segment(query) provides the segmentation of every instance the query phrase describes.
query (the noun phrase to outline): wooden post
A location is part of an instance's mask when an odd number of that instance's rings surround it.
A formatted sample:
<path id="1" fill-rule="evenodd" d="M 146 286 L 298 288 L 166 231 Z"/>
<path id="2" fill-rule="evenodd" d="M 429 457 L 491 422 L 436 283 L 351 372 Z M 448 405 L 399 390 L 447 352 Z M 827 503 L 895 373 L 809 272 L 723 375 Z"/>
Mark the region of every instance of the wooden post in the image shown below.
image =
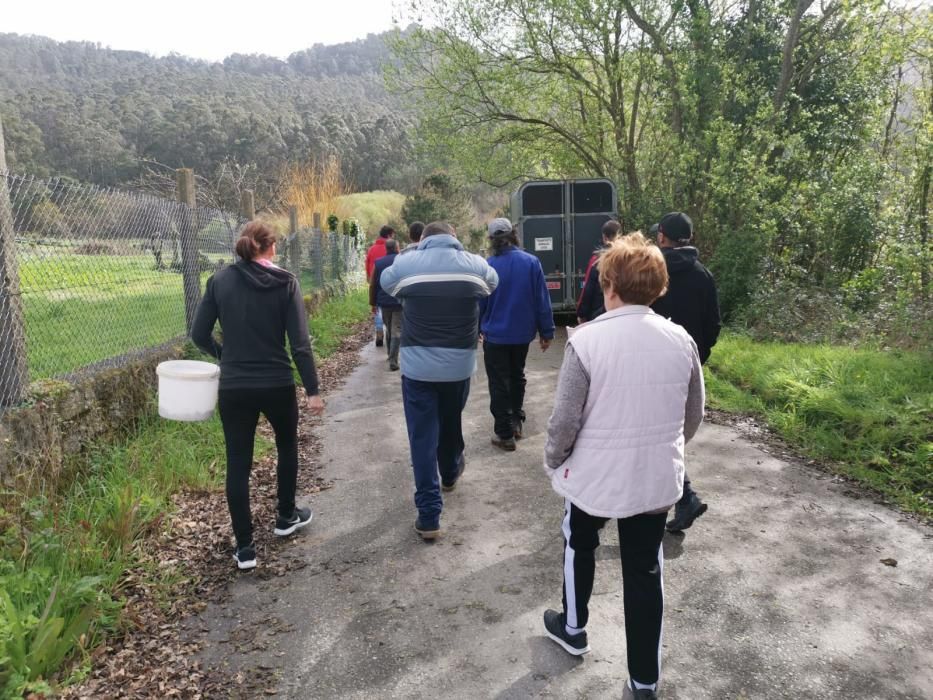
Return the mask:
<path id="1" fill-rule="evenodd" d="M 245 190 L 241 193 L 240 202 L 241 216 L 247 221 L 251 221 L 256 218 L 254 195 L 253 190 Z"/>
<path id="2" fill-rule="evenodd" d="M 313 212 L 313 219 L 312 228 L 319 231 L 321 230 L 321 221 L 322 217 L 320 212 Z"/>
<path id="3" fill-rule="evenodd" d="M 299 227 L 298 222 L 298 211 L 296 206 L 289 207 L 289 235 L 288 258 L 290 268 L 295 275 L 300 277 L 300 263 L 301 259 L 300 242 L 298 234 Z"/>
<path id="4" fill-rule="evenodd" d="M 178 227 L 179 231 L 187 332 L 190 333 L 196 310 L 201 297 L 199 254 L 195 223 L 196 219 L 196 196 L 194 172 L 191 168 L 181 168 L 176 171 L 176 198 L 183 206 L 179 207 Z"/>
<path id="5" fill-rule="evenodd" d="M 3 129 L 0 121 L 0 406 L 13 406 L 21 401 L 28 379 L 28 372 L 25 339 L 25 327 L 15 249 L 15 237 L 12 207 L 8 190 Z"/>

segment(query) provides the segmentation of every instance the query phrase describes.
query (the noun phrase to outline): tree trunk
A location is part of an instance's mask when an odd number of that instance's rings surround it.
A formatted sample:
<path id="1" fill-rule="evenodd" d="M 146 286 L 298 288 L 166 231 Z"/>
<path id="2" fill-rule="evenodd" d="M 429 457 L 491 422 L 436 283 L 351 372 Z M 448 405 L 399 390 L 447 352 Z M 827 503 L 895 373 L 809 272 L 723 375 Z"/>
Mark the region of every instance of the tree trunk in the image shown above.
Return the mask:
<path id="1" fill-rule="evenodd" d="M 803 16 L 815 0 L 798 0 L 795 7 L 783 46 L 781 74 L 773 99 L 773 106 L 775 114 L 779 113 L 783 108 L 794 73 L 794 55 L 800 32 L 800 26 Z"/>

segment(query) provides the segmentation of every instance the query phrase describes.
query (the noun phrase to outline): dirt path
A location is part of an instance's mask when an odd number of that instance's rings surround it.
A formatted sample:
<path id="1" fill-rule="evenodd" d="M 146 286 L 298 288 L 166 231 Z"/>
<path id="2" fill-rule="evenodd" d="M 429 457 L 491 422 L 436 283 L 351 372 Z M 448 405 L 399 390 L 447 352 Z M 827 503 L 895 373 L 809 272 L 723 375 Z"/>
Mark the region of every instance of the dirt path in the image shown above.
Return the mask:
<path id="1" fill-rule="evenodd" d="M 270 580 L 248 575 L 237 578 L 228 604 L 210 607 L 195 624 L 211 628 L 205 662 L 228 669 L 233 695 L 278 691 L 279 696 L 321 698 L 588 698 L 619 697 L 626 675 L 618 539 L 609 528 L 600 549 L 589 633 L 593 652 L 581 661 L 570 657 L 542 635 L 541 616 L 545 606 L 560 607 L 561 503 L 540 471 L 543 436 L 561 357 L 560 342 L 548 354 L 530 353 L 527 438 L 514 455 L 497 452 L 487 442 L 492 427 L 484 376 L 476 376 L 465 420 L 468 465 L 460 487 L 445 500 L 444 538 L 432 545 L 422 543 L 411 529 L 415 515 L 398 376 L 385 371 L 381 349 L 366 347 L 362 364 L 329 403 L 324 428 L 323 474 L 336 486 L 314 497 L 315 522 L 280 554 L 308 564 Z M 933 689 L 933 531 L 871 501 L 846 496 L 847 487 L 818 472 L 774 458 L 725 426 L 706 424 L 688 450 L 692 479 L 711 509 L 685 536 L 665 538 L 666 602 L 662 698 L 931 698 Z M 267 689 L 243 682 L 258 674 L 268 678 Z"/>

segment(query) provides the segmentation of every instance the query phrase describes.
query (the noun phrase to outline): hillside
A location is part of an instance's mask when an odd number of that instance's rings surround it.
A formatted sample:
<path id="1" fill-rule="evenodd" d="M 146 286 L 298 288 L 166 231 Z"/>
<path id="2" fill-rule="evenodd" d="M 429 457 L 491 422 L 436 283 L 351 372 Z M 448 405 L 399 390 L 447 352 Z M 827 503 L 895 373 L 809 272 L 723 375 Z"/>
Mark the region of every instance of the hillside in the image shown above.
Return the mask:
<path id="1" fill-rule="evenodd" d="M 0 34 L 0 114 L 3 118 L 11 170 L 40 175 L 62 175 L 106 185 L 125 183 L 140 175 L 140 161 L 153 161 L 173 167 L 189 166 L 204 174 L 213 173 L 225 159 L 271 171 L 286 162 L 339 156 L 346 178 L 355 189 L 393 188 L 406 179 L 405 164 L 410 161 L 411 145 L 407 135 L 412 118 L 398 98 L 388 95 L 383 83 L 381 64 L 389 58 L 388 33 L 334 46 L 316 45 L 282 60 L 270 56 L 233 54 L 220 64 L 173 55 L 159 59 L 140 52 L 111 50 L 88 42 L 57 42 L 43 37 Z"/>

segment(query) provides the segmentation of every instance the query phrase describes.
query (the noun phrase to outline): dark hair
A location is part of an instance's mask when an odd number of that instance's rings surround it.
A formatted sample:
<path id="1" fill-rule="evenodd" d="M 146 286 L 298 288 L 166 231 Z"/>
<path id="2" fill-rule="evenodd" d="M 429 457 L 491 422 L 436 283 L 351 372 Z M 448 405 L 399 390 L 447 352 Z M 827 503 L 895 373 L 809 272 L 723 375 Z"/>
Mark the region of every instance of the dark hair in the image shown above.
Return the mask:
<path id="1" fill-rule="evenodd" d="M 398 242 L 394 239 L 388 239 L 386 242 L 386 251 L 388 254 L 397 253 L 398 251 Z"/>
<path id="2" fill-rule="evenodd" d="M 415 243 L 419 242 L 422 236 L 425 226 L 423 222 L 417 221 L 410 224 L 408 231 L 410 240 Z"/>
<path id="3" fill-rule="evenodd" d="M 395 235 L 395 229 L 388 225 L 384 225 L 380 230 L 379 236 L 382 238 L 389 238 Z"/>
<path id="4" fill-rule="evenodd" d="M 246 224 L 242 230 L 235 246 L 236 254 L 245 261 L 252 261 L 259 255 L 266 252 L 270 247 L 276 243 L 276 236 L 266 224 L 256 219 Z"/>
<path id="5" fill-rule="evenodd" d="M 454 231 L 452 227 L 449 223 L 442 221 L 436 221 L 427 224 L 422 234 L 422 238 L 426 238 L 435 235 L 445 234 L 454 235 Z"/>
<path id="6" fill-rule="evenodd" d="M 604 223 L 601 229 L 602 234 L 605 238 L 610 240 L 615 239 L 623 227 L 620 222 L 615 220 L 610 219 Z"/>
<path id="7" fill-rule="evenodd" d="M 492 236 L 490 245 L 493 255 L 499 255 L 503 253 L 508 249 L 512 247 L 518 247 L 519 243 L 517 230 L 513 227 L 510 231 L 501 231 Z"/>

